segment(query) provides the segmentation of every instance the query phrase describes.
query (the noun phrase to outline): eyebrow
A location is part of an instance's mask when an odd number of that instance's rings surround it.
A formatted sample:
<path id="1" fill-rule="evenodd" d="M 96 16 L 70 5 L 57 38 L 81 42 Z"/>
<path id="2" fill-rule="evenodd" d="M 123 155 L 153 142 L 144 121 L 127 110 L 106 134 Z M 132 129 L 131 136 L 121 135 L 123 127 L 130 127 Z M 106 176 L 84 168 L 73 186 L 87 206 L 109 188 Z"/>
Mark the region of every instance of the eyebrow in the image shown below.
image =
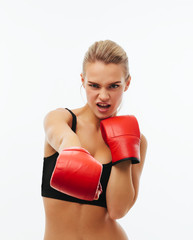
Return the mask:
<path id="1" fill-rule="evenodd" d="M 110 85 L 120 83 L 122 82 L 120 81 L 115 81 L 117 82 L 113 82 L 109 84 L 107 85 Z M 88 83 L 92 84 L 101 85 L 97 83 L 95 83 L 97 82 L 88 81 Z"/>

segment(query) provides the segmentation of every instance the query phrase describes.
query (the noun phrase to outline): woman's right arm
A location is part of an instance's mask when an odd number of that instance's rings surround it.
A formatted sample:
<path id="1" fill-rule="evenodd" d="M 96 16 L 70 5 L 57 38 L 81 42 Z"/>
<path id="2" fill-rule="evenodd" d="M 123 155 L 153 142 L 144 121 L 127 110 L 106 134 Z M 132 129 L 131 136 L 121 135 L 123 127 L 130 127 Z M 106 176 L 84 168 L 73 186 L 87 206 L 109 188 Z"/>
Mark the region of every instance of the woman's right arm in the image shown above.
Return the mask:
<path id="1" fill-rule="evenodd" d="M 98 199 L 101 192 L 101 186 L 99 182 L 102 170 L 102 165 L 89 154 L 86 150 L 82 148 L 78 137 L 71 129 L 72 116 L 67 111 L 63 110 L 55 110 L 48 113 L 45 118 L 44 122 L 44 126 L 46 135 L 46 139 L 49 144 L 59 153 L 53 173 L 50 182 L 50 186 L 56 190 L 71 196 L 85 200 L 92 201 Z M 64 149 L 70 147 L 78 147 L 74 149 Z M 86 179 L 90 179 L 90 185 L 87 184 L 88 180 Z"/>
<path id="2" fill-rule="evenodd" d="M 72 117 L 70 113 L 67 110 L 63 109 L 57 109 L 52 111 L 51 111 L 45 116 L 44 121 L 44 128 L 46 136 L 47 141 L 53 149 L 55 149 L 59 154 L 65 148 L 75 146 L 81 146 L 78 136 L 73 132 L 70 126 L 72 121 Z"/>

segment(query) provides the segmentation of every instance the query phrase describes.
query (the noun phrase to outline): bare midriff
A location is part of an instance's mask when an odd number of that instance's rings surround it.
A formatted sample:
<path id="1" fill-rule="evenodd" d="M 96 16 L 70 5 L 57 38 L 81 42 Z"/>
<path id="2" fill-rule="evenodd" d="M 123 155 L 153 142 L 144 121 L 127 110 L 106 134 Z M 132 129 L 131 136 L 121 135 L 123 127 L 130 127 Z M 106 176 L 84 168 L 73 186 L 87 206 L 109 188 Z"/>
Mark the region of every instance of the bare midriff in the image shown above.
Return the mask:
<path id="1" fill-rule="evenodd" d="M 64 201 L 50 198 L 43 197 L 44 206 L 45 210 L 45 231 L 44 240 L 129 240 L 126 234 L 122 228 L 116 220 L 111 219 L 106 208 L 103 207 Z"/>

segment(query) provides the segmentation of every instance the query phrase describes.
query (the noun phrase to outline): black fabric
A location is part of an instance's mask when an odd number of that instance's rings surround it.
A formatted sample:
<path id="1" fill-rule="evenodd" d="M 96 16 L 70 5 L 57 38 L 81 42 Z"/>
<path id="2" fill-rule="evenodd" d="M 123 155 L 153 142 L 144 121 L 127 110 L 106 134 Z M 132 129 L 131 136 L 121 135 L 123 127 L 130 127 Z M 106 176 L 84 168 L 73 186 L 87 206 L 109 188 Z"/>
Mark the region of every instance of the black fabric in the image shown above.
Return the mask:
<path id="1" fill-rule="evenodd" d="M 42 178 L 41 191 L 41 195 L 44 197 L 52 198 L 66 201 L 75 202 L 83 204 L 95 205 L 98 206 L 107 207 L 106 202 L 106 191 L 107 185 L 111 171 L 112 166 L 112 162 L 105 164 L 103 164 L 103 169 L 100 182 L 102 186 L 103 191 L 98 200 L 91 201 L 87 201 L 72 197 L 66 194 L 60 192 L 54 189 L 50 186 L 50 182 L 51 176 L 55 166 L 57 158 L 59 154 L 58 152 L 57 152 L 52 155 L 48 157 L 44 158 L 43 167 Z M 73 118 L 72 123 L 72 129 L 75 133 L 76 129 L 76 126 L 77 120 L 76 116 L 73 112 L 68 109 L 67 109 L 72 115 Z"/>
<path id="2" fill-rule="evenodd" d="M 76 132 L 77 118 L 75 114 L 70 110 L 67 108 L 66 108 L 71 114 L 73 119 L 72 120 L 72 129 L 75 133 Z"/>

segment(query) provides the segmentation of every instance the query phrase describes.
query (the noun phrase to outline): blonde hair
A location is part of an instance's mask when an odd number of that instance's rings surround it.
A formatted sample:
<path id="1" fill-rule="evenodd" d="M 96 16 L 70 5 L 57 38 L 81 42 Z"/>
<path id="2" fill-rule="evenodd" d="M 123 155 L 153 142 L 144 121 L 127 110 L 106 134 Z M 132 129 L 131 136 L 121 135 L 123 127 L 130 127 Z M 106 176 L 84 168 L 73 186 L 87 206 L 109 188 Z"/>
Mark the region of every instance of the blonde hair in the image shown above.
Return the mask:
<path id="1" fill-rule="evenodd" d="M 100 61 L 106 64 L 112 63 L 116 64 L 120 64 L 122 65 L 125 76 L 125 80 L 127 80 L 129 77 L 130 76 L 128 63 L 128 58 L 126 53 L 123 48 L 116 43 L 110 40 L 105 40 L 103 41 L 99 41 L 90 46 L 84 57 L 83 64 L 83 70 L 82 68 L 83 77 L 85 77 L 86 71 L 86 64 L 89 63 L 93 63 L 97 61 Z"/>

